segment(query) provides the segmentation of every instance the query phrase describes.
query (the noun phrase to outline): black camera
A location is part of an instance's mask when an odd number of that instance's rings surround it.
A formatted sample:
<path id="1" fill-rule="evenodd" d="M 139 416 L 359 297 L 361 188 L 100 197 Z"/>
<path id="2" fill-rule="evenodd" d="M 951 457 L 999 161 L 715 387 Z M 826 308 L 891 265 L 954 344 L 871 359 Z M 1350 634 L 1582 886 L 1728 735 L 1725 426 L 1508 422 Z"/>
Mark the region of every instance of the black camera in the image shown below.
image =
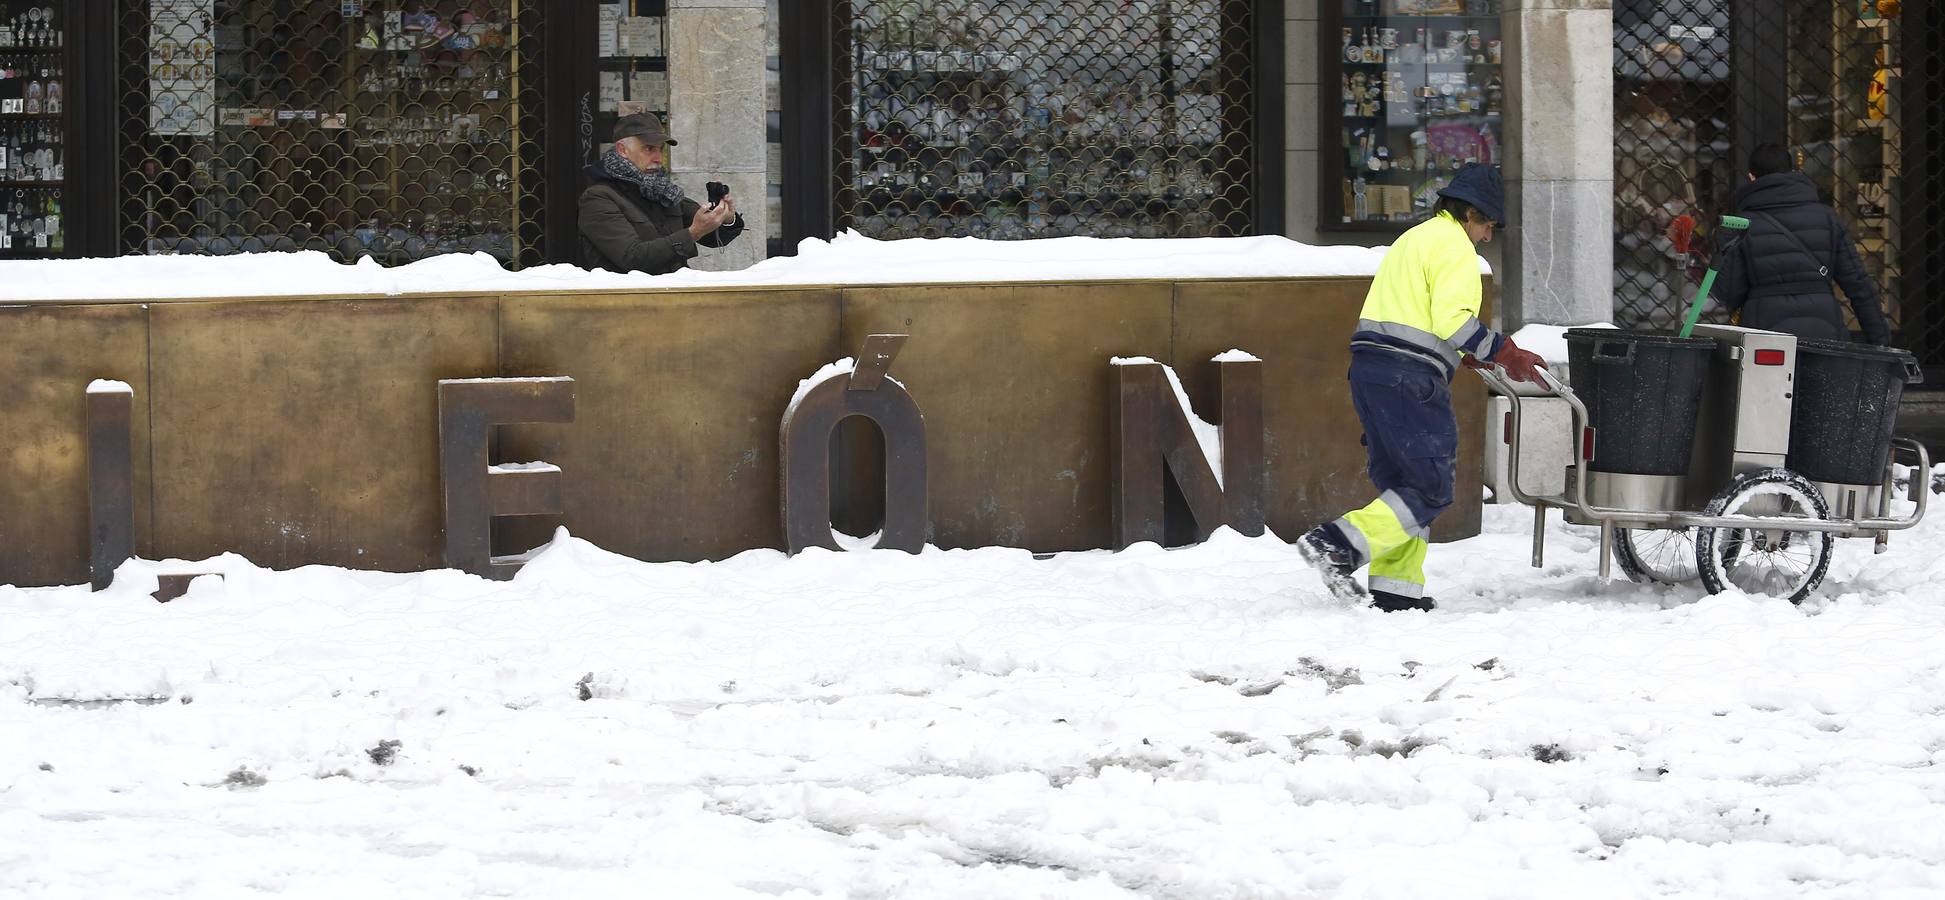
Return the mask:
<path id="1" fill-rule="evenodd" d="M 709 181 L 706 185 L 709 208 L 713 210 L 723 198 L 729 194 L 729 186 L 724 182 Z"/>

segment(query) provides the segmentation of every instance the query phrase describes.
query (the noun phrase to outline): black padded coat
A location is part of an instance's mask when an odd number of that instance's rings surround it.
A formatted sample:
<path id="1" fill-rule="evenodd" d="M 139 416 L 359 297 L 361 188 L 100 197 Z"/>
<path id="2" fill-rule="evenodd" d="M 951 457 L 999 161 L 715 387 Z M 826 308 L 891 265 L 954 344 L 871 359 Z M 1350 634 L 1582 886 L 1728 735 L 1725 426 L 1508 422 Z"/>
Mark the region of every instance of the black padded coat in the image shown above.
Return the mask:
<path id="1" fill-rule="evenodd" d="M 582 266 L 620 272 L 638 271 L 650 274 L 667 274 L 685 267 L 701 246 L 722 247 L 732 241 L 744 231 L 741 213 L 698 242 L 686 232 L 700 206 L 686 197 L 677 207 L 647 201 L 634 184 L 618 180 L 596 166 L 588 169 L 591 185 L 580 195 L 578 220 Z"/>
<path id="2" fill-rule="evenodd" d="M 1876 284 L 1864 268 L 1844 223 L 1832 208 L 1820 201 L 1814 182 L 1800 172 L 1770 174 L 1744 184 L 1732 197 L 1731 210 L 1752 220 L 1748 232 L 1716 256 L 1715 265 L 1719 274 L 1712 295 L 1728 309 L 1740 309 L 1743 326 L 1785 332 L 1804 338 L 1849 340 L 1843 312 L 1831 287 L 1832 280 L 1843 289 L 1867 341 L 1888 346 L 1890 336 Z M 1726 242 L 1733 233 L 1724 230 L 1717 239 Z"/>

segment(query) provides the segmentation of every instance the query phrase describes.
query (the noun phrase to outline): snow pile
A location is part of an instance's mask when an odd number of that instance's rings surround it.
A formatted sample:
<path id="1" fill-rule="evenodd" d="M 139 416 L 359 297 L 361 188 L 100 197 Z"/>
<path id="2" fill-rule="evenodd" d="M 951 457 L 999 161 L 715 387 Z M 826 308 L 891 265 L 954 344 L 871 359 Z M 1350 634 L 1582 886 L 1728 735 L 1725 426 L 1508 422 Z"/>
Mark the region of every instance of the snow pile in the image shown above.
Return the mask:
<path id="1" fill-rule="evenodd" d="M 1546 570 L 1527 569 L 1527 511 L 1488 508 L 1487 534 L 1431 553 L 1440 613 L 1393 615 L 1334 607 L 1286 544 L 1222 532 L 1198 548 L 1033 556 L 1016 550 L 780 554 L 757 550 L 715 564 L 644 564 L 561 534 L 511 583 L 441 571 L 399 575 L 315 568 L 273 573 L 230 555 L 188 566 L 209 573 L 168 606 L 149 601 L 153 567 L 131 562 L 110 590 L 0 588 L 0 763 L 0 896 L 518 896 L 825 897 L 1920 898 L 1945 894 L 1945 602 L 1945 525 L 1935 518 L 1872 557 L 1868 541 L 1842 541 L 1822 598 L 1804 610 L 1773 598 L 1597 582 L 1594 531 L 1553 524 Z"/>
<path id="2" fill-rule="evenodd" d="M 996 241 L 973 238 L 879 241 L 849 231 L 830 241 L 808 239 L 800 243 L 797 256 L 768 259 L 740 271 L 714 272 L 687 270 L 662 276 L 591 271 L 568 265 L 546 265 L 509 273 L 487 253 L 443 255 L 388 269 L 367 258 L 347 266 L 318 251 L 220 256 L 133 256 L 108 259 L 11 261 L 2 264 L 10 277 L 0 282 L 0 301 L 154 299 L 212 296 L 211 284 L 251 285 L 241 296 L 331 295 L 336 296 L 676 288 L 974 282 L 1228 278 L 1366 277 L 1374 275 L 1384 250 L 1349 246 L 1312 246 L 1277 236 L 1159 240 L 1155 239 L 1067 237 L 1027 241 Z M 1481 258 L 1481 273 L 1491 271 Z"/>

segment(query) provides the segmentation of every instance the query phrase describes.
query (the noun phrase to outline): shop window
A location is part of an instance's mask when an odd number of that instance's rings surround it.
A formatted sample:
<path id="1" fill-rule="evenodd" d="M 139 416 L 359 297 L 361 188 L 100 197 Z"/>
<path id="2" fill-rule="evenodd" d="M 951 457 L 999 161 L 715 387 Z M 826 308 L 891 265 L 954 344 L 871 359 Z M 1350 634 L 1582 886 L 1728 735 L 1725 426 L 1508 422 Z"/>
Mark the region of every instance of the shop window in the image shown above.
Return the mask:
<path id="1" fill-rule="evenodd" d="M 1622 328 L 1678 329 L 1694 288 L 1708 264 L 1713 227 L 1743 165 L 1733 160 L 1731 34 L 1727 4 L 1714 0 L 1628 0 L 1614 5 L 1615 317 Z M 1727 318 L 1717 309 L 1709 317 L 1717 322 Z"/>
<path id="2" fill-rule="evenodd" d="M 1229 0 L 1129 0 L 1113 3 L 1077 3 L 1052 0 L 855 0 L 833 3 L 835 226 L 881 239 L 962 236 L 1011 239 L 1076 235 L 1115 237 L 1235 236 L 1254 233 L 1252 51 L 1252 3 Z"/>
<path id="3" fill-rule="evenodd" d="M 342 260 L 369 257 L 391 265 L 451 252 L 484 252 L 512 266 L 543 260 L 540 112 L 540 5 L 509 0 L 430 0 L 426 2 L 246 0 L 122 0 L 119 26 L 122 93 L 120 223 L 126 252 L 214 254 L 268 250 L 320 250 Z"/>
<path id="4" fill-rule="evenodd" d="M 1878 284 L 1892 327 L 1898 329 L 1901 317 L 1902 274 L 1899 256 L 1901 200 L 1895 186 L 1902 169 L 1902 129 L 1895 87 L 1902 76 L 1900 18 L 1882 13 L 1876 0 L 1834 3 L 1829 0 L 1793 0 L 1787 23 L 1790 61 L 1788 143 L 1801 169 L 1814 180 L 1823 199 L 1833 205 L 1848 226 L 1868 275 Z"/>
<path id="5" fill-rule="evenodd" d="M 1429 215 L 1441 190 L 1466 163 L 1500 164 L 1505 98 L 1500 3 L 1495 0 L 1333 0 L 1325 5 L 1320 38 L 1325 99 L 1323 132 L 1336 140 L 1323 155 L 1320 230 L 1400 232 Z"/>
<path id="6" fill-rule="evenodd" d="M 9 0 L 0 3 L 0 259 L 61 256 L 67 249 L 64 205 L 71 103 L 67 88 L 73 18 L 63 5 L 43 0 Z"/>

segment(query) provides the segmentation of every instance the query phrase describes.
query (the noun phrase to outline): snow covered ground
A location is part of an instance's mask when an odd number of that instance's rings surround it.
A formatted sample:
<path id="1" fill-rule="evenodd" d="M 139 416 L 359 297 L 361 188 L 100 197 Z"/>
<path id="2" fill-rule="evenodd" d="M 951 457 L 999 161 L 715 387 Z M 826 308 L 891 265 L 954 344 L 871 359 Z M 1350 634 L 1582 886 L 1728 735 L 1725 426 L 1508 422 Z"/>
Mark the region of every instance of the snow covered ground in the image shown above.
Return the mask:
<path id="1" fill-rule="evenodd" d="M 1433 550 L 1438 613 L 1390 615 L 1334 607 L 1286 544 L 1223 533 L 1199 548 L 1033 557 L 1021 551 L 746 554 L 715 564 L 642 564 L 563 536 L 510 584 L 452 573 L 378 574 L 319 568 L 274 573 L 225 556 L 176 603 L 149 601 L 153 567 L 132 562 L 112 590 L 0 588 L 0 895 L 19 897 L 772 897 L 1939 898 L 1945 886 L 1945 514 L 1872 557 L 1868 541 L 1842 542 L 1821 598 L 1802 609 L 1773 598 L 1597 582 L 1593 533 L 1555 524 L 1545 570 L 1529 569 L 1526 510 L 1488 507 L 1486 535 Z"/>

